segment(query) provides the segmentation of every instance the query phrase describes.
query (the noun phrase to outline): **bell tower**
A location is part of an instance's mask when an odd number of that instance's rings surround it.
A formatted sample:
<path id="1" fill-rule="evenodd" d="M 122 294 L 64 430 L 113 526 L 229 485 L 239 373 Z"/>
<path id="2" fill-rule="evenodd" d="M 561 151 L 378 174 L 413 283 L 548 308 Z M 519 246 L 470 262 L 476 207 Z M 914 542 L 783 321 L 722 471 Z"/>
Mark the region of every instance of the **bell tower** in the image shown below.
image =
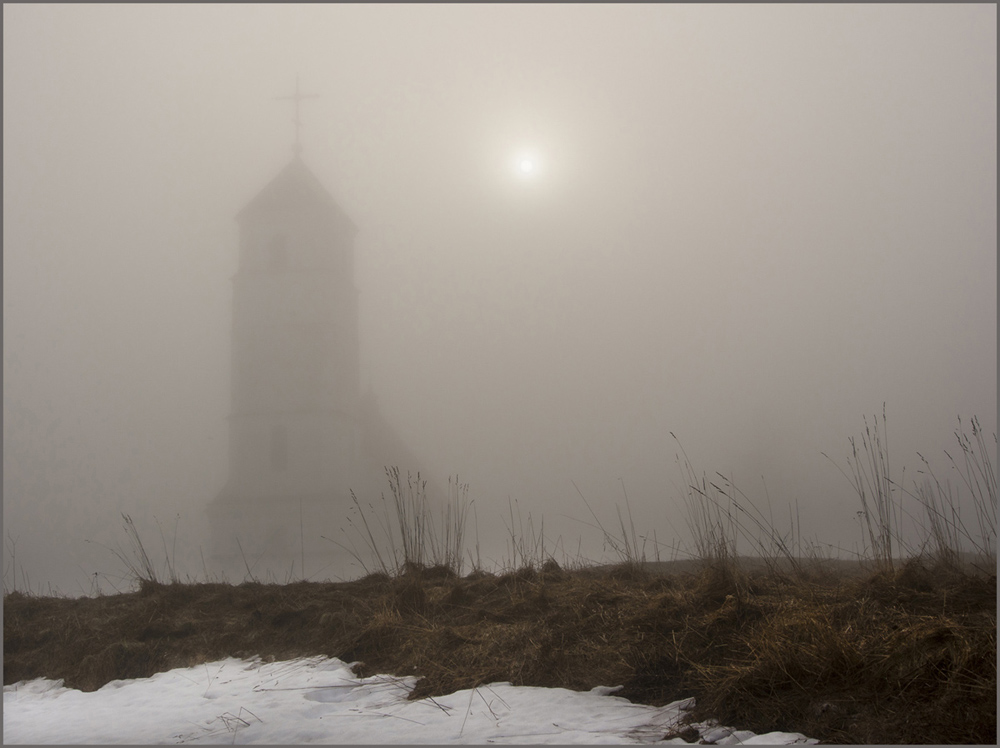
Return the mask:
<path id="1" fill-rule="evenodd" d="M 319 566 L 334 546 L 319 535 L 331 535 L 349 506 L 351 488 L 357 487 L 362 445 L 358 326 L 358 295 L 354 284 L 353 245 L 356 227 L 300 158 L 298 104 L 302 97 L 296 85 L 296 109 L 296 139 L 293 159 L 236 215 L 239 228 L 239 267 L 232 280 L 231 409 L 229 419 L 229 475 L 227 484 L 208 509 L 214 559 L 237 573 L 256 562 L 255 577 L 266 568 L 277 574 Z"/>

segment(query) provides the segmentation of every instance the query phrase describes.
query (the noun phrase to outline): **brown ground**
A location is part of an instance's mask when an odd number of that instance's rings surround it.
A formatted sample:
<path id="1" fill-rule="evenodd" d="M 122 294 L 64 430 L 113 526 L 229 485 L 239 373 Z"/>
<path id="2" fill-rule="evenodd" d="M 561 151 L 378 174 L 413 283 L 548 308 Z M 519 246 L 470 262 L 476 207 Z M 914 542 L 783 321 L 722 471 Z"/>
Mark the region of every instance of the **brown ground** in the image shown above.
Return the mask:
<path id="1" fill-rule="evenodd" d="M 929 569 L 915 562 L 894 573 L 848 574 L 829 568 L 795 576 L 761 570 L 744 573 L 733 565 L 563 570 L 551 561 L 542 568 L 497 575 L 478 572 L 460 579 L 444 568 L 411 568 L 396 578 L 378 574 L 347 583 L 142 584 L 137 593 L 74 599 L 7 594 L 4 598 L 4 684 L 42 676 L 64 679 L 66 686 L 92 691 L 113 679 L 138 677 L 230 656 L 280 659 L 325 653 L 355 663 L 358 674 L 389 673 L 422 675 L 413 697 L 436 695 L 495 681 L 578 689 L 624 684 L 621 696 L 656 706 L 691 695 L 698 700 L 693 720 L 712 718 L 741 729 L 797 731 L 830 743 L 996 743 L 996 576 Z"/>

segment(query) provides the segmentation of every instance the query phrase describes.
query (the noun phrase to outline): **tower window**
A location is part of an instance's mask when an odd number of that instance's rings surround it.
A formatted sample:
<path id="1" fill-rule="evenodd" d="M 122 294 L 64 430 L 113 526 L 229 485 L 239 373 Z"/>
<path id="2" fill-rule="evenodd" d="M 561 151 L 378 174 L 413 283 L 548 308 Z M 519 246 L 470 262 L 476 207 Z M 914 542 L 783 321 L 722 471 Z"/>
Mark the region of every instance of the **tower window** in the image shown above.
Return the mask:
<path id="1" fill-rule="evenodd" d="M 288 455 L 288 444 L 287 431 L 286 426 L 278 424 L 271 427 L 270 459 L 272 470 L 277 471 L 283 471 L 287 469 Z"/>
<path id="2" fill-rule="evenodd" d="M 268 248 L 268 264 L 270 272 L 282 272 L 288 269 L 288 261 L 287 238 L 284 234 L 277 234 L 270 242 Z"/>

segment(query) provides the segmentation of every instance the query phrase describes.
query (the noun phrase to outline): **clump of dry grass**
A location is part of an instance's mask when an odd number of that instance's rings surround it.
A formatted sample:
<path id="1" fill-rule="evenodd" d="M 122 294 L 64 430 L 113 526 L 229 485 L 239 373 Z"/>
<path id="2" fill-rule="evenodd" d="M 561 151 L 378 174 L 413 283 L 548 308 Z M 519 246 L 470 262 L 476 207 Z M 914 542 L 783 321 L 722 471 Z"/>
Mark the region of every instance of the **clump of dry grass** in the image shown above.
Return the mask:
<path id="1" fill-rule="evenodd" d="M 392 499 L 391 504 L 382 494 L 380 511 L 370 502 L 363 505 L 352 490 L 351 495 L 356 517 L 348 517 L 348 527 L 359 537 L 367 550 L 360 550 L 352 535 L 346 533 L 343 541 L 328 539 L 349 552 L 367 573 L 374 571 L 396 575 L 408 565 L 422 566 L 426 564 L 448 567 L 458 574 L 462 573 L 465 554 L 465 532 L 469 509 L 472 505 L 468 500 L 468 484 L 460 483 L 458 476 L 449 479 L 447 500 L 442 510 L 436 510 L 427 496 L 427 482 L 417 473 L 415 477 L 408 473 L 405 486 L 398 467 L 385 467 Z"/>
<path id="2" fill-rule="evenodd" d="M 538 568 L 552 557 L 547 549 L 547 540 L 545 532 L 544 517 L 540 521 L 539 527 L 536 532 L 534 519 L 529 511 L 526 521 L 522 516 L 519 502 L 508 499 L 508 517 L 501 517 L 507 533 L 506 546 L 506 555 L 500 567 L 510 572 L 525 568 Z"/>
<path id="3" fill-rule="evenodd" d="M 609 548 L 618 556 L 618 565 L 635 569 L 648 562 L 645 549 L 648 538 L 643 537 L 641 545 L 637 535 L 627 492 L 622 480 L 622 488 L 626 511 L 624 516 L 620 504 L 615 505 L 618 524 L 620 534 L 608 530 L 600 520 L 578 486 L 573 482 L 574 487 L 603 536 L 605 549 Z M 658 549 L 654 541 L 654 547 L 656 551 L 658 561 Z M 629 519 L 626 526 L 626 515 Z"/>
<path id="4" fill-rule="evenodd" d="M 962 455 L 961 464 L 945 451 L 953 472 L 957 474 L 960 486 L 964 486 L 971 498 L 975 515 L 975 525 L 963 520 L 960 509 L 959 492 L 946 478 L 944 483 L 938 478 L 928 460 L 918 453 L 926 471 L 923 481 L 917 485 L 915 497 L 923 507 L 927 522 L 928 543 L 937 562 L 949 566 L 960 564 L 964 553 L 971 554 L 975 565 L 984 571 L 996 568 L 997 481 L 987 441 L 977 418 L 973 417 L 970 423 L 971 437 L 961 420 L 954 434 Z M 994 433 L 992 453 L 996 453 L 997 437 Z"/>
<path id="5" fill-rule="evenodd" d="M 861 555 L 875 570 L 889 572 L 907 558 L 930 558 L 937 567 L 961 565 L 970 558 L 980 572 L 996 574 L 997 481 L 991 454 L 978 419 L 974 417 L 970 421 L 971 437 L 960 417 L 959 425 L 954 434 L 962 452 L 961 464 L 945 451 L 951 467 L 968 493 L 976 521 L 975 526 L 962 518 L 960 491 L 937 478 L 929 461 L 921 453 L 916 454 L 924 465 L 923 477 L 912 492 L 905 487 L 905 476 L 898 481 L 893 478 L 890 470 L 885 407 L 883 403 L 881 430 L 877 416 L 870 425 L 865 417 L 860 451 L 855 438 L 850 438 L 852 454 L 847 460 L 851 474 L 841 470 L 850 481 L 862 505 L 858 514 L 862 524 L 865 543 Z M 922 514 L 925 520 L 917 526 L 918 537 L 915 543 L 904 540 L 902 517 L 908 516 L 915 519 Z M 908 497 L 917 501 L 916 511 L 909 510 L 903 501 Z M 992 451 L 995 456 L 997 439 L 994 433 Z"/>
<path id="6" fill-rule="evenodd" d="M 935 584 L 927 574 L 905 570 L 893 573 L 882 573 L 840 589 L 817 591 L 811 600 L 796 596 L 772 601 L 775 608 L 734 630 L 728 640 L 733 648 L 721 657 L 708 649 L 691 662 L 694 689 L 700 694 L 695 713 L 736 725 L 752 720 L 760 731 L 784 729 L 791 719 L 799 731 L 834 742 L 863 743 L 976 743 L 996 731 L 996 648 L 995 583 L 985 578 L 966 580 L 963 603 L 947 607 L 948 587 Z"/>

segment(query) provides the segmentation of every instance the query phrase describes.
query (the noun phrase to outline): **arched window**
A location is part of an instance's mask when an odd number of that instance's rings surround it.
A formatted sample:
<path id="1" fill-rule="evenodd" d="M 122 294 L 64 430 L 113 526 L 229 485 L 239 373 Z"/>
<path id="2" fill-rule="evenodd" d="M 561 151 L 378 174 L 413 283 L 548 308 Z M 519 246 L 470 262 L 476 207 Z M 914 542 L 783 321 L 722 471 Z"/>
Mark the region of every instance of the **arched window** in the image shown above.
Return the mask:
<path id="1" fill-rule="evenodd" d="M 286 234 L 277 234 L 271 240 L 268 247 L 268 267 L 271 272 L 282 272 L 288 269 L 288 260 L 287 239 Z"/>
<path id="2" fill-rule="evenodd" d="M 271 427 L 270 459 L 272 470 L 277 471 L 283 471 L 287 469 L 288 455 L 288 445 L 287 430 L 285 426 L 280 424 L 276 424 Z"/>

